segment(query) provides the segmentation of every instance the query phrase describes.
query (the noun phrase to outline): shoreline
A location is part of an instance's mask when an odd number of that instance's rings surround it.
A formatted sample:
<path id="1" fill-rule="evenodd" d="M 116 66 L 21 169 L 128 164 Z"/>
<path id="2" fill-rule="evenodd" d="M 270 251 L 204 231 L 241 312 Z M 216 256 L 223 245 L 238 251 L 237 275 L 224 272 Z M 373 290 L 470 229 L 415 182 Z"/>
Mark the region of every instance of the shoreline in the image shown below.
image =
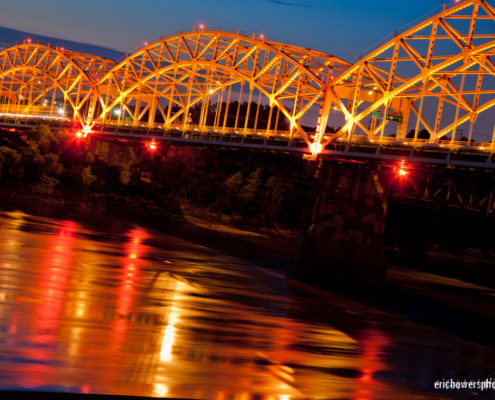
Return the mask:
<path id="1" fill-rule="evenodd" d="M 13 211 L 18 210 L 29 214 L 56 219 L 72 219 L 77 222 L 97 227 L 99 222 L 104 218 L 112 223 L 126 226 L 139 225 L 146 229 L 153 229 L 165 234 L 173 235 L 228 254 L 248 260 L 255 260 L 259 263 L 278 269 L 286 269 L 292 248 L 299 236 L 299 232 L 272 228 L 256 227 L 233 216 L 220 215 L 205 208 L 186 206 L 180 206 L 176 209 L 170 211 L 154 209 L 151 213 L 144 209 L 130 209 L 124 205 L 113 207 L 109 210 L 100 205 L 90 204 L 82 200 L 77 201 L 73 198 L 58 197 L 22 190 L 10 190 L 10 192 L 3 191 L 0 201 L 0 208 L 4 211 Z"/>
<path id="2" fill-rule="evenodd" d="M 87 199 L 67 198 L 62 192 L 57 196 L 10 188 L 3 188 L 3 194 L 0 198 L 0 209 L 5 210 L 19 210 L 30 214 L 58 219 L 65 218 L 96 227 L 103 218 L 114 224 L 128 226 L 137 225 L 188 240 L 226 254 L 255 262 L 277 270 L 287 270 L 292 251 L 301 233 L 295 230 L 270 228 L 262 227 L 254 221 L 243 220 L 240 216 L 220 214 L 198 206 L 176 204 L 172 209 L 129 208 L 129 204 L 114 205 L 114 201 L 119 198 L 106 199 L 103 203 L 98 204 L 93 201 L 88 204 Z M 454 278 L 462 279 L 473 283 L 484 284 L 488 281 L 495 281 L 495 260 L 488 255 L 470 254 L 456 254 L 437 249 L 428 249 L 412 263 L 407 262 L 407 254 L 397 255 L 396 250 L 386 245 L 387 262 L 390 268 L 396 265 L 413 270 L 436 273 Z M 105 194 L 93 194 L 96 199 Z"/>

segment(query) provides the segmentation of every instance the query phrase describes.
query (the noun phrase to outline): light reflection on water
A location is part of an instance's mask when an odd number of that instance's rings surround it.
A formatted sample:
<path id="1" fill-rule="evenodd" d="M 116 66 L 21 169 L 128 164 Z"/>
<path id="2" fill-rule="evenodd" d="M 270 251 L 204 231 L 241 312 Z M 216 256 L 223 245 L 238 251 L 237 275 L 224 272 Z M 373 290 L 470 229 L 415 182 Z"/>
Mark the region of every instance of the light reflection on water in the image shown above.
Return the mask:
<path id="1" fill-rule="evenodd" d="M 99 231 L 68 220 L 57 220 L 10 212 L 0 214 L 0 388 L 46 389 L 72 392 L 218 399 L 276 399 L 319 398 L 364 400 L 417 398 L 420 393 L 416 380 L 407 378 L 407 362 L 415 362 L 418 369 L 434 366 L 441 379 L 440 363 L 435 361 L 436 355 L 415 354 L 409 339 L 421 351 L 432 351 L 432 337 L 441 342 L 442 334 L 410 322 L 385 322 L 390 316 L 333 295 L 310 294 L 273 273 L 175 237 L 131 227 L 124 232 Z M 456 365 L 470 364 L 481 375 L 488 356 L 474 344 L 469 354 L 462 354 Z M 437 378 L 431 370 L 422 388 L 428 390 L 428 381 Z M 451 354 L 452 347 L 439 352 L 442 358 Z"/>

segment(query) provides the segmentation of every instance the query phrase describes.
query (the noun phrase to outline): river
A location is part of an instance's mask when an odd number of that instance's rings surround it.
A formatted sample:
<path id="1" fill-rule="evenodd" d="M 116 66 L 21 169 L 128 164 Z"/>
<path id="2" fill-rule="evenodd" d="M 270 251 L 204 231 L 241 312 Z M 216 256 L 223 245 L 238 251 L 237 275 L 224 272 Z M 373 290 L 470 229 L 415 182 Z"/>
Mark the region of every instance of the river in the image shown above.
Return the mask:
<path id="1" fill-rule="evenodd" d="M 492 348 L 362 301 L 317 289 L 286 278 L 282 271 L 228 255 L 223 252 L 149 228 L 135 226 L 128 222 L 114 223 L 104 219 L 88 224 L 72 219 L 39 217 L 18 211 L 0 211 L 0 389 L 15 389 L 163 397 L 201 398 L 223 400 L 274 399 L 283 400 L 309 398 L 372 400 L 470 398 L 470 392 L 436 392 L 433 387 L 434 380 L 451 377 L 477 379 L 493 377 L 495 356 Z"/>

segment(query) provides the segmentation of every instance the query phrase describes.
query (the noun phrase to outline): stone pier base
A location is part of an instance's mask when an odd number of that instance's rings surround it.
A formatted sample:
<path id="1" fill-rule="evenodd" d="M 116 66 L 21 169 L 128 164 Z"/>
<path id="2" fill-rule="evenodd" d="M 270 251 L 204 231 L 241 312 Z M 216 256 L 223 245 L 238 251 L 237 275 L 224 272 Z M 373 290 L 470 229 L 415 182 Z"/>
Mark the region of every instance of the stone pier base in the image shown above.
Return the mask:
<path id="1" fill-rule="evenodd" d="M 386 262 L 384 250 L 384 236 L 387 205 L 377 173 L 369 165 L 331 162 L 321 162 L 318 174 L 318 187 L 310 226 L 301 238 L 293 254 L 290 271 L 293 275 L 315 281 L 324 281 L 331 284 L 345 283 L 376 286 L 384 285 L 386 273 Z"/>

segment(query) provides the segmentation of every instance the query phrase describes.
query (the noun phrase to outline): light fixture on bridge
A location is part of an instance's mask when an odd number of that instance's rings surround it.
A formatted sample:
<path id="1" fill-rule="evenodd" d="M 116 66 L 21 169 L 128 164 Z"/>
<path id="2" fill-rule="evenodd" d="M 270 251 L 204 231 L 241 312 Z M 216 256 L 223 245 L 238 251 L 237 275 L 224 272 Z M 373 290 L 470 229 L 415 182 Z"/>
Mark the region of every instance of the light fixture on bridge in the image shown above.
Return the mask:
<path id="1" fill-rule="evenodd" d="M 91 127 L 87 125 L 84 125 L 81 130 L 77 131 L 75 134 L 77 138 L 86 138 L 91 132 Z"/>
<path id="2" fill-rule="evenodd" d="M 199 28 L 200 30 L 204 30 L 205 28 L 205 26 L 202 22 L 200 25 L 199 23 Z"/>
<path id="3" fill-rule="evenodd" d="M 396 175 L 400 178 L 405 178 L 409 173 L 408 169 L 404 161 L 401 161 L 400 165 L 396 168 Z"/>
<path id="4" fill-rule="evenodd" d="M 32 43 L 32 39 L 31 38 L 27 38 L 26 41 L 28 43 Z"/>
<path id="5" fill-rule="evenodd" d="M 60 115 L 64 115 L 65 113 L 64 109 L 63 108 L 59 108 L 58 112 Z"/>
<path id="6" fill-rule="evenodd" d="M 313 142 L 310 146 L 310 149 L 313 156 L 317 156 L 319 154 L 323 151 L 323 146 L 321 143 L 317 142 Z"/>
<path id="7" fill-rule="evenodd" d="M 151 143 L 150 141 L 147 146 L 148 146 L 148 148 L 151 152 L 155 152 L 158 148 L 158 145 L 154 139 L 152 141 L 151 139 Z"/>
<path id="8" fill-rule="evenodd" d="M 149 44 L 149 42 L 147 41 L 146 42 L 145 40 L 144 45 L 146 48 Z"/>
<path id="9" fill-rule="evenodd" d="M 265 36 L 262 32 L 259 36 L 260 39 L 264 40 L 265 38 Z"/>
<path id="10" fill-rule="evenodd" d="M 121 114 L 121 110 L 118 108 L 117 108 L 113 110 L 113 113 L 118 116 Z"/>

